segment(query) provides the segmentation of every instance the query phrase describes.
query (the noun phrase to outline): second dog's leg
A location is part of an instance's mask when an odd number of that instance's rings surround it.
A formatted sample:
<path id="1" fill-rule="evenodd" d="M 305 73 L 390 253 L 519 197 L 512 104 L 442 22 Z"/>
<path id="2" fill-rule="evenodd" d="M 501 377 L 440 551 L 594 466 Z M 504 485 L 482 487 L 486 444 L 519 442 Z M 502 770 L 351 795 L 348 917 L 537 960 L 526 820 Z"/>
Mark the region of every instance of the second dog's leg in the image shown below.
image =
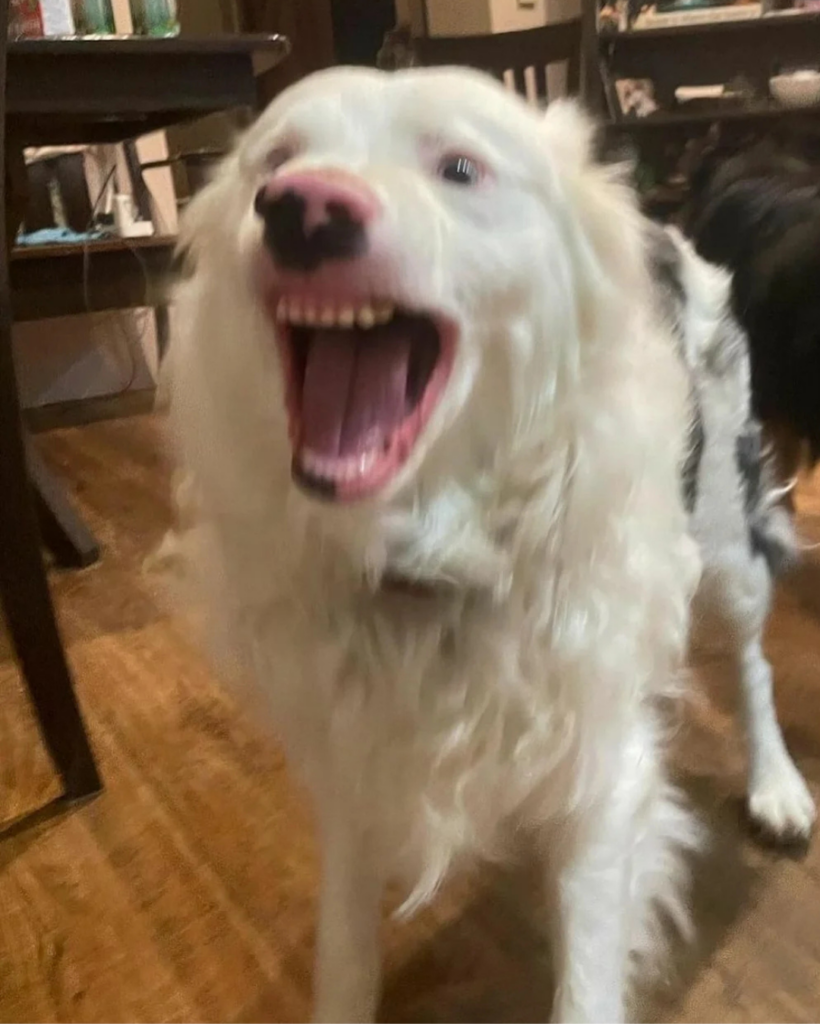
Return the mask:
<path id="1" fill-rule="evenodd" d="M 778 722 L 773 695 L 772 672 L 758 638 L 747 643 L 738 655 L 745 724 L 749 749 L 750 769 L 748 805 L 751 818 L 770 835 L 780 840 L 807 839 L 815 817 L 814 803 L 807 786 L 787 751 Z"/>
<path id="2" fill-rule="evenodd" d="M 746 543 L 723 551 L 721 559 L 707 565 L 704 580 L 710 605 L 724 629 L 739 682 L 745 733 L 748 745 L 749 771 L 747 804 L 750 818 L 768 837 L 785 842 L 804 839 L 809 835 L 815 816 L 813 800 L 804 780 L 791 758 L 781 732 L 774 700 L 772 670 L 763 650 L 762 637 L 770 606 L 772 578 L 765 559 L 754 554 Z"/>
<path id="3" fill-rule="evenodd" d="M 348 818 L 341 800 L 341 806 L 327 809 L 323 819 L 322 841 L 323 872 L 318 924 L 314 1020 L 324 1022 L 361 1022 L 374 1020 L 379 992 L 380 970 L 379 936 L 382 877 L 372 856 L 366 837 L 352 813 Z"/>

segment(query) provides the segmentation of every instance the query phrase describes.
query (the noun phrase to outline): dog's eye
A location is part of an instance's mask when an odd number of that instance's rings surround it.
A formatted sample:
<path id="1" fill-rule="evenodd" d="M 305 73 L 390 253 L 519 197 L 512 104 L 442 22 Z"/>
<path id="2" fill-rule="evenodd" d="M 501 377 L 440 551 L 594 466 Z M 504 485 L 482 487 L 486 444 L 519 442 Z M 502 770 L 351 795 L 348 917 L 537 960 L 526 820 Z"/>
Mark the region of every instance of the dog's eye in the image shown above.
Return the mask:
<path id="1" fill-rule="evenodd" d="M 442 159 L 439 165 L 439 176 L 450 183 L 467 186 L 477 184 L 481 177 L 481 169 L 478 163 L 471 158 L 463 155 L 449 155 Z"/>
<path id="2" fill-rule="evenodd" d="M 296 146 L 291 143 L 283 143 L 273 148 L 267 155 L 265 161 L 265 165 L 268 170 L 273 171 L 277 170 L 285 163 L 296 155 Z"/>

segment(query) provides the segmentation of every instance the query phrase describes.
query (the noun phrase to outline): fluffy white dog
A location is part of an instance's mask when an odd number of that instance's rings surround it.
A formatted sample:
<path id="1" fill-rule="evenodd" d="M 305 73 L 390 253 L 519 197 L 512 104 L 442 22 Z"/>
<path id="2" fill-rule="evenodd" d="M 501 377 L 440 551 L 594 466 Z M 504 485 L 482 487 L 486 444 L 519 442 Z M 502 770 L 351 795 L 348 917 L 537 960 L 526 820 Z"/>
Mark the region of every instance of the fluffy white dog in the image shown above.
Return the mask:
<path id="1" fill-rule="evenodd" d="M 490 80 L 471 71 L 331 71 L 309 78 L 283 94 L 253 127 L 191 209 L 186 231 L 196 271 L 180 291 L 171 361 L 171 423 L 193 495 L 192 558 L 218 629 L 267 694 L 282 740 L 316 801 L 324 864 L 318 943 L 316 1017 L 329 1022 L 372 1019 L 378 998 L 380 897 L 388 877 L 406 881 L 408 911 L 430 899 L 450 868 L 465 856 L 502 857 L 514 832 L 541 851 L 557 983 L 554 1018 L 564 1021 L 620 1021 L 633 965 L 658 944 L 655 903 L 679 913 L 680 851 L 698 832 L 664 777 L 658 698 L 673 691 L 687 639 L 689 608 L 700 570 L 681 487 L 691 415 L 691 381 L 650 274 L 645 228 L 628 187 L 589 159 L 589 129 L 573 107 L 558 105 L 541 115 Z"/>

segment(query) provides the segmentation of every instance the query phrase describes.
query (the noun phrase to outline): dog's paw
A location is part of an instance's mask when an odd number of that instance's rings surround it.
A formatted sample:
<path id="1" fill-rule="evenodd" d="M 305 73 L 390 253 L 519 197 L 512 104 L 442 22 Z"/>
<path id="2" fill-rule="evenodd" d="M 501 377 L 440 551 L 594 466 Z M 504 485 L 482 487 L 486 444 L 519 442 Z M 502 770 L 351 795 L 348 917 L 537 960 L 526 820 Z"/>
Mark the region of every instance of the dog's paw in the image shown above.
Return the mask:
<path id="1" fill-rule="evenodd" d="M 751 787 L 748 799 L 748 811 L 752 822 L 764 837 L 781 844 L 803 843 L 809 838 L 816 815 L 815 805 L 805 781 L 791 761 L 787 760 L 775 770 L 769 772 Z"/>

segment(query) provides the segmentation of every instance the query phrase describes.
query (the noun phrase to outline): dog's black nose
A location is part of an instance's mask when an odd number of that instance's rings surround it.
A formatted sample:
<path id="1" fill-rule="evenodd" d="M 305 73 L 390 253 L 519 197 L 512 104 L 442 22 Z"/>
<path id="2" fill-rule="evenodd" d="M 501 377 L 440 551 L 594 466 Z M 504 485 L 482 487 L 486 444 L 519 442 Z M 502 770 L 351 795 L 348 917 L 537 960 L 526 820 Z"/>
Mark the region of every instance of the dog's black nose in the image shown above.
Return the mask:
<path id="1" fill-rule="evenodd" d="M 367 226 L 379 211 L 378 200 L 365 184 L 344 173 L 303 172 L 275 179 L 260 189 L 255 199 L 255 210 L 264 222 L 265 243 L 278 266 L 288 271 L 311 272 L 327 261 L 351 259 L 362 255 L 367 249 Z"/>

